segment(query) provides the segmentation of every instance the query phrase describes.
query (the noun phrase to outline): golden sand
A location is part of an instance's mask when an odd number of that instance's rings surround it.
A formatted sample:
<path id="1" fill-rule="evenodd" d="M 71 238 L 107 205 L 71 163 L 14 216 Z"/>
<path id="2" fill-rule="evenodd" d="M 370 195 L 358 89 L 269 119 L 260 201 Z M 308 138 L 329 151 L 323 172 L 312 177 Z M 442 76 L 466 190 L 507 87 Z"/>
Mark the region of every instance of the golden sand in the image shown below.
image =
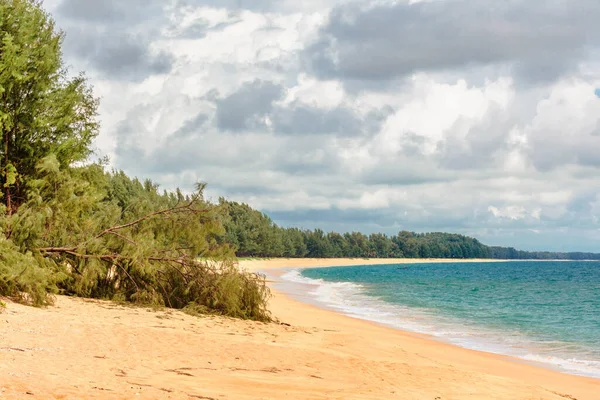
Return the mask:
<path id="1" fill-rule="evenodd" d="M 292 300 L 276 291 L 270 305 L 275 317 L 287 324 L 267 324 L 216 317 L 196 318 L 177 311 L 157 311 L 116 305 L 108 302 L 58 297 L 56 307 L 37 309 L 9 303 L 6 311 L 0 315 L 0 399 L 291 399 L 420 399 L 432 400 L 469 399 L 515 399 L 600 400 L 600 380 L 573 376 L 522 363 L 515 359 L 464 349 L 412 334 L 344 316 Z M 395 260 L 277 260 L 241 261 L 242 267 L 254 270 L 287 267 L 388 263 Z"/>

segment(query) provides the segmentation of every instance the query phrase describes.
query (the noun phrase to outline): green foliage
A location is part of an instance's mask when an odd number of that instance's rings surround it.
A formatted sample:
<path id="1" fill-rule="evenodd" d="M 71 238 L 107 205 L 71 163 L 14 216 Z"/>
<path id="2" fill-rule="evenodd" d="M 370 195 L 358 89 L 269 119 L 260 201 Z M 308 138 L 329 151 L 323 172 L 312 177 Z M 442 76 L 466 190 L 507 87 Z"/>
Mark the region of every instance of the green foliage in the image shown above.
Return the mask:
<path id="1" fill-rule="evenodd" d="M 128 178 L 123 172 L 107 173 L 101 164 L 74 167 L 76 162 L 85 161 L 91 153 L 91 143 L 98 131 L 96 119 L 97 102 L 83 75 L 69 79 L 63 64 L 61 50 L 63 36 L 38 0 L 0 0 L 0 294 L 34 306 L 52 303 L 52 293 L 123 300 L 143 304 L 184 308 L 192 305 L 221 314 L 266 321 L 271 318 L 266 307 L 269 291 L 262 277 L 241 271 L 234 266 L 232 249 L 223 240 L 221 209 L 203 200 L 204 185 L 199 185 L 195 193 L 184 196 L 180 191 L 160 193 L 155 183 Z M 261 232 L 255 239 L 264 245 L 272 240 Z"/>
<path id="2" fill-rule="evenodd" d="M 229 244 L 234 248 L 238 257 L 303 257 L 308 254 L 305 233 L 295 228 L 284 229 L 279 227 L 266 215 L 244 204 L 232 202 L 219 198 L 219 206 L 223 213 L 222 220 L 225 229 L 225 233 L 220 242 Z"/>
<path id="3" fill-rule="evenodd" d="M 30 255 L 21 253 L 10 241 L 4 239 L 0 235 L 0 295 L 9 297 L 19 302 L 36 306 L 42 306 L 52 304 L 53 297 L 50 295 L 57 292 L 56 283 L 65 276 L 52 269 L 41 268 L 34 258 Z"/>
<path id="4" fill-rule="evenodd" d="M 262 277 L 238 270 L 234 263 L 234 255 L 229 245 L 217 242 L 225 233 L 221 223 L 221 209 L 203 199 L 204 184 L 199 186 L 193 195 L 183 195 L 180 191 L 160 193 L 157 186 L 150 181 L 141 182 L 128 177 L 122 172 L 108 173 L 98 164 L 75 168 L 62 168 L 56 157 L 52 155 L 40 160 L 36 170 L 36 178 L 29 181 L 28 200 L 13 214 L 4 218 L 5 224 L 12 226 L 10 241 L 21 254 L 32 254 L 29 264 L 35 260 L 41 270 L 62 273 L 62 279 L 54 281 L 60 294 L 123 300 L 148 305 L 184 308 L 192 304 L 205 307 L 212 312 L 236 317 L 268 321 L 271 317 L 266 307 L 269 291 Z M 30 292 L 28 287 L 14 288 L 13 292 Z"/>
<path id="5" fill-rule="evenodd" d="M 527 251 L 517 250 L 511 247 L 503 247 L 494 246 L 490 247 L 489 246 L 491 258 L 498 259 L 523 259 L 546 260 L 600 260 L 600 254 L 596 253 L 580 252 L 559 252 L 537 251 Z"/>
<path id="6" fill-rule="evenodd" d="M 379 233 L 367 236 L 359 232 L 341 234 L 334 232 L 325 233 L 322 229 L 302 230 L 295 228 L 283 228 L 276 225 L 268 216 L 246 205 L 220 199 L 219 203 L 225 214 L 223 218 L 226 231 L 223 241 L 232 244 L 235 248 L 237 257 L 308 257 L 323 258 L 340 257 L 363 258 L 486 258 L 490 256 L 490 249 L 475 239 L 462 235 L 443 233 L 430 233 L 422 234 L 404 231 L 395 236 L 389 236 Z"/>
<path id="7" fill-rule="evenodd" d="M 600 254 L 586 253 L 529 252 L 516 250 L 512 248 L 486 246 L 476 239 L 463 235 L 437 232 L 429 233 L 419 233 L 403 231 L 391 236 L 377 233 L 367 236 L 359 232 L 341 233 L 332 232 L 326 233 L 319 229 L 309 230 L 279 227 L 266 215 L 246 205 L 221 199 L 219 203 L 225 214 L 223 218 L 226 233 L 222 241 L 232 244 L 238 257 L 321 257 L 326 258 L 339 257 L 362 258 L 456 258 L 460 259 L 477 258 L 508 259 L 564 259 L 583 260 L 600 259 Z"/>
<path id="8" fill-rule="evenodd" d="M 195 300 L 187 302 L 183 308 L 189 312 L 194 313 L 201 309 L 207 309 L 211 312 L 238 318 L 266 321 L 270 320 L 270 314 L 266 308 L 266 300 L 271 296 L 263 275 L 241 271 L 232 263 L 223 263 L 219 267 L 209 266 L 207 276 L 195 282 L 202 282 L 202 285 L 195 284 L 190 288 L 190 292 Z M 185 285 L 178 285 L 179 288 Z"/>
<path id="9" fill-rule="evenodd" d="M 96 119 L 97 102 L 83 76 L 68 78 L 63 63 L 60 48 L 63 36 L 55 27 L 54 22 L 41 7 L 41 2 L 33 0 L 1 0 L 0 5 L 0 91 L 0 184 L 3 190 L 2 202 L 8 206 L 8 211 L 13 212 L 26 197 L 24 191 L 29 179 L 34 178 L 38 161 L 50 154 L 54 154 L 61 165 L 69 166 L 74 162 L 84 160 L 91 152 L 90 145 L 98 130 Z"/>

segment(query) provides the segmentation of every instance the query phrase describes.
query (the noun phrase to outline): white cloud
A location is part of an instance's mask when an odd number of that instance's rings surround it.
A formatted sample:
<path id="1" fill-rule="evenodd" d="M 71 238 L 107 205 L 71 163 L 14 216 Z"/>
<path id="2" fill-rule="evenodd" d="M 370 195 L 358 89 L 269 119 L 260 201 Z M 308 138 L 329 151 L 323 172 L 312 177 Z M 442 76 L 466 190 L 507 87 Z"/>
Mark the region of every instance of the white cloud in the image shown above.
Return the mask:
<path id="1" fill-rule="evenodd" d="M 514 220 L 524 219 L 526 217 L 527 213 L 524 207 L 516 206 L 507 206 L 499 208 L 494 206 L 489 206 L 488 209 L 495 217 L 502 218 L 506 218 Z"/>
<path id="2" fill-rule="evenodd" d="M 423 38 L 398 36 L 404 30 L 390 24 L 394 21 L 381 11 L 383 3 L 404 18 L 416 9 L 403 10 L 406 1 L 356 1 L 358 8 L 341 1 L 263 1 L 189 0 L 184 8 L 176 8 L 177 2 L 150 1 L 141 13 L 131 3 L 118 3 L 131 11 L 104 21 L 97 15 L 88 22 L 60 11 L 64 0 L 46 0 L 45 4 L 67 33 L 65 57 L 74 72 L 85 68 L 100 99 L 101 134 L 96 143 L 100 153 L 110 155 L 114 166 L 135 175 L 151 177 L 167 189 L 177 185 L 190 190 L 195 180 L 207 181 L 211 198 L 224 195 L 274 213 L 284 223 L 321 225 L 324 229 L 381 230 L 391 233 L 396 229 L 444 230 L 476 235 L 485 242 L 494 243 L 557 248 L 565 230 L 570 231 L 577 249 L 597 250 L 597 222 L 600 215 L 600 100 L 593 93 L 600 85 L 598 53 L 587 48 L 599 47 L 597 31 L 588 29 L 588 42 L 580 44 L 578 32 L 589 25 L 573 26 L 576 10 L 558 19 L 535 11 L 537 6 L 523 0 L 504 4 L 502 10 L 520 10 L 520 19 L 510 24 L 491 19 L 489 28 L 474 21 L 464 21 L 464 26 L 494 40 L 495 47 L 483 46 L 476 37 L 459 43 L 451 34 L 431 44 L 426 38 L 449 29 L 463 17 L 450 17 L 445 25 L 415 13 L 430 25 L 417 27 Z M 129 69 L 118 67 L 121 59 L 98 60 L 98 54 L 86 52 L 84 37 L 97 45 L 107 30 L 123 35 L 141 34 L 139 57 L 128 61 Z M 578 68 L 547 59 L 544 38 L 528 27 L 559 25 L 564 43 L 559 48 Z M 240 108 L 232 115 L 243 122 L 235 132 L 219 129 L 217 111 L 227 97 L 236 93 L 255 97 L 231 103 Z M 344 57 L 336 70 L 326 70 L 329 56 Z M 80 0 L 79 14 L 95 4 L 92 0 Z M 164 66 L 152 58 L 163 53 L 170 57 Z M 498 29 L 512 29 L 507 38 L 497 34 Z M 327 31 L 333 41 L 322 42 Z M 452 0 L 455 7 L 470 4 Z M 514 61 L 523 68 L 506 67 Z M 353 27 L 352 20 L 365 22 Z M 263 88 L 268 95 L 256 95 Z"/>

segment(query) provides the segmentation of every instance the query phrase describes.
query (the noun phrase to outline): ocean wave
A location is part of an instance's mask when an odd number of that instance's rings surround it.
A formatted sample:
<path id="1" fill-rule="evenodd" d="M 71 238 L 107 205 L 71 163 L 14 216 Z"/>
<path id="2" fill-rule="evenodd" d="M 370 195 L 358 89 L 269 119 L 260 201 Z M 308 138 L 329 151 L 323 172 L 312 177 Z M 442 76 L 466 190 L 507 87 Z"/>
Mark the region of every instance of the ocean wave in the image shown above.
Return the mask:
<path id="1" fill-rule="evenodd" d="M 529 361 L 546 364 L 550 364 L 562 370 L 575 373 L 581 375 L 598 378 L 600 378 L 600 361 L 589 360 L 573 358 L 567 358 L 552 356 L 547 356 L 536 354 L 526 354 L 520 358 L 522 358 Z"/>
<path id="2" fill-rule="evenodd" d="M 563 351 L 569 348 L 574 351 L 572 344 L 561 342 L 538 341 L 519 332 L 497 331 L 467 323 L 459 320 L 437 315 L 434 310 L 420 309 L 390 303 L 368 293 L 368 286 L 350 282 L 332 282 L 319 279 L 313 279 L 302 275 L 302 269 L 292 269 L 280 277 L 282 281 L 292 285 L 301 285 L 301 287 L 288 287 L 285 291 L 290 294 L 302 292 L 304 301 L 309 295 L 309 301 L 324 308 L 339 312 L 345 315 L 378 323 L 395 328 L 429 335 L 449 343 L 470 349 L 517 357 L 530 362 L 545 364 L 549 367 L 573 374 L 600 378 L 600 362 L 571 356 Z"/>

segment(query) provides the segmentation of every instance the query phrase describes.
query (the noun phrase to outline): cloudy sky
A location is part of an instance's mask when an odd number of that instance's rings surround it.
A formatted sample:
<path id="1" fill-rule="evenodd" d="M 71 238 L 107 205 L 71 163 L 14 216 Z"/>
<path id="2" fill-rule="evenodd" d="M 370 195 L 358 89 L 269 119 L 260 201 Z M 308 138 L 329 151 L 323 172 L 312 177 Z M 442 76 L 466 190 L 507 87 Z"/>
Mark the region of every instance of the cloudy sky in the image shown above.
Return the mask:
<path id="1" fill-rule="evenodd" d="M 510 245 L 525 249 L 600 251 L 600 3 L 596 0 L 507 0 L 356 0 L 45 0 L 45 5 L 65 32 L 64 54 L 73 72 L 85 71 L 101 100 L 100 115 L 102 130 L 96 144 L 99 155 L 109 155 L 113 166 L 140 177 L 150 177 L 165 188 L 181 187 L 190 191 L 196 181 L 209 182 L 208 196 L 216 200 L 220 195 L 249 204 L 269 214 L 278 224 L 328 230 L 396 233 L 400 230 L 457 232 L 474 236 L 487 244 Z"/>

